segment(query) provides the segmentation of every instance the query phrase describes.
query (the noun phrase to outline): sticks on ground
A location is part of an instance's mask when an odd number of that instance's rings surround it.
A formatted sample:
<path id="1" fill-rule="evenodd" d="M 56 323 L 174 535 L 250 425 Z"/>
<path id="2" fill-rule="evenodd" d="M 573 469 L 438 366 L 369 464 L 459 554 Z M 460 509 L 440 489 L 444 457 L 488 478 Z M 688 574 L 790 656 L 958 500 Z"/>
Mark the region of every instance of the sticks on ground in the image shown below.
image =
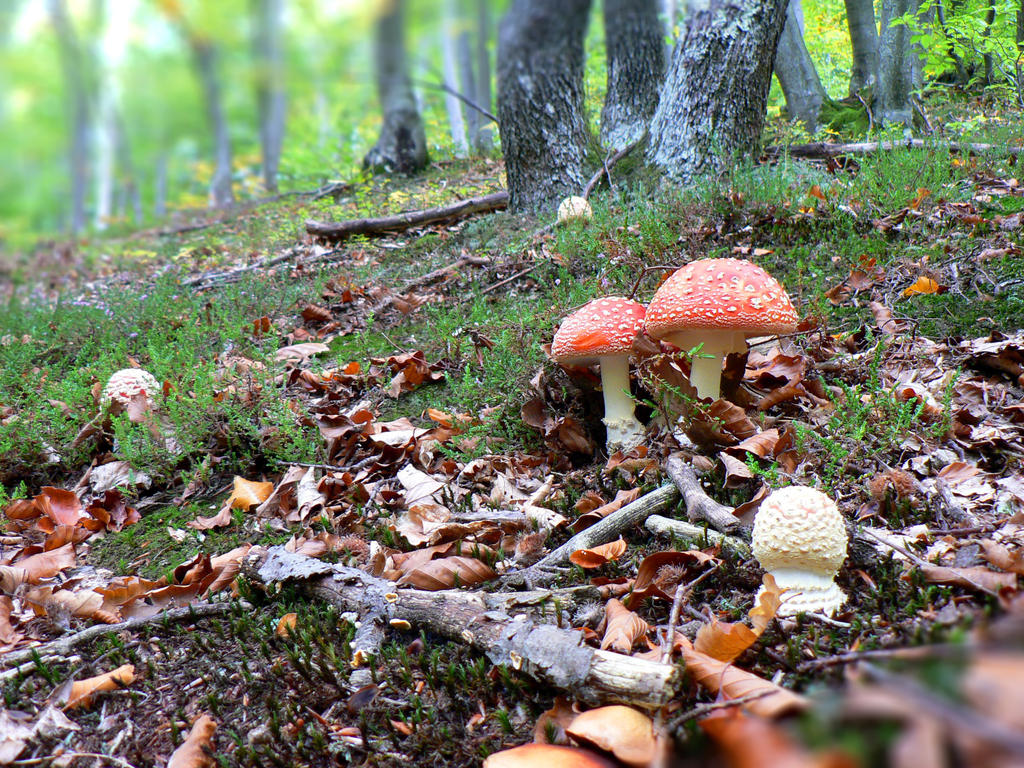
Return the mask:
<path id="1" fill-rule="evenodd" d="M 645 523 L 645 527 L 654 534 L 669 535 L 684 539 L 691 539 L 701 543 L 706 541 L 709 545 L 720 545 L 724 550 L 728 550 L 744 558 L 749 558 L 751 554 L 750 546 L 743 540 L 688 522 L 669 518 L 659 515 L 651 515 Z"/>
<path id="2" fill-rule="evenodd" d="M 494 664 L 507 664 L 560 691 L 571 691 L 578 699 L 591 704 L 618 702 L 648 707 L 661 707 L 675 696 L 682 681 L 676 667 L 583 646 L 581 633 L 546 623 L 537 623 L 520 609 L 524 594 L 468 592 L 454 589 L 434 592 L 412 589 L 396 589 L 393 583 L 378 579 L 360 570 L 328 564 L 286 551 L 282 545 L 268 549 L 253 548 L 243 567 L 248 577 L 263 583 L 299 580 L 310 592 L 342 610 L 360 612 L 362 623 L 372 622 L 410 628 L 414 626 L 466 644 L 487 655 Z M 564 595 L 544 590 L 549 602 Z"/>
<path id="3" fill-rule="evenodd" d="M 665 462 L 665 470 L 682 495 L 691 521 L 703 520 L 719 531 L 727 533 L 740 528 L 740 522 L 733 514 L 731 509 L 714 501 L 704 491 L 693 469 L 678 456 L 672 456 Z"/>
<path id="4" fill-rule="evenodd" d="M 952 152 L 981 154 L 988 153 L 1003 155 L 1017 155 L 1024 154 L 1024 147 L 1015 147 L 978 143 L 956 142 L 929 142 L 919 139 L 909 139 L 902 141 L 881 141 L 838 144 L 822 142 L 784 146 L 773 146 L 765 148 L 764 153 L 770 160 L 787 154 L 791 157 L 810 159 L 822 159 L 848 155 L 864 155 L 904 148 L 920 149 L 925 148 L 945 149 Z"/>
<path id="5" fill-rule="evenodd" d="M 436 222 L 459 218 L 478 213 L 487 213 L 507 208 L 509 195 L 505 190 L 491 194 L 460 201 L 451 205 L 382 217 L 354 219 L 340 222 L 325 222 L 314 220 L 306 220 L 306 229 L 309 234 L 329 239 L 342 239 L 354 235 L 376 235 L 405 230 L 413 227 Z"/>

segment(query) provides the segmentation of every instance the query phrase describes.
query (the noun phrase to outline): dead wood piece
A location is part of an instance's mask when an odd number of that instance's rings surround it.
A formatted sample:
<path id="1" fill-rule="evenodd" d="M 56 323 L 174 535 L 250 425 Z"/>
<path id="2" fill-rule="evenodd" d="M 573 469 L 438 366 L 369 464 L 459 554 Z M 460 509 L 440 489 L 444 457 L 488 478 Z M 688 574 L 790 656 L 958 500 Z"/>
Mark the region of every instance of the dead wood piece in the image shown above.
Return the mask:
<path id="1" fill-rule="evenodd" d="M 70 650 L 83 643 L 107 634 L 123 631 L 130 631 L 147 624 L 155 622 L 185 620 L 204 617 L 229 612 L 236 604 L 250 610 L 250 605 L 243 601 L 238 603 L 232 602 L 201 603 L 160 612 L 150 616 L 134 618 L 121 623 L 94 625 L 78 632 L 22 651 L 14 651 L 0 656 L 0 663 L 5 669 L 32 659 L 37 655 L 41 657 L 53 656 L 58 657 L 66 655 Z"/>
<path id="2" fill-rule="evenodd" d="M 920 149 L 924 148 L 945 149 L 952 152 L 965 153 L 993 153 L 1001 155 L 1019 155 L 1024 153 L 1024 147 L 1013 147 L 979 143 L 957 142 L 929 142 L 919 139 L 910 139 L 901 141 L 882 141 L 847 143 L 843 144 L 820 142 L 782 146 L 772 146 L 765 148 L 764 153 L 770 160 L 783 155 L 797 158 L 814 159 L 824 159 L 847 155 L 865 155 L 902 148 Z"/>
<path id="3" fill-rule="evenodd" d="M 651 515 L 645 523 L 645 527 L 653 533 L 661 535 L 671 535 L 679 538 L 696 540 L 701 546 L 705 541 L 712 545 L 720 545 L 723 549 L 728 550 L 744 558 L 749 558 L 751 554 L 750 545 L 742 540 L 699 525 L 658 515 Z"/>
<path id="4" fill-rule="evenodd" d="M 727 533 L 740 528 L 740 521 L 733 514 L 730 508 L 720 504 L 709 497 L 703 489 L 693 469 L 678 456 L 672 456 L 665 462 L 665 470 L 677 487 L 683 498 L 691 521 L 704 520 L 717 530 Z"/>
<path id="5" fill-rule="evenodd" d="M 340 222 L 306 221 L 306 229 L 309 234 L 332 239 L 341 239 L 354 235 L 372 235 L 404 230 L 417 226 L 466 216 L 479 213 L 493 212 L 507 207 L 509 197 L 506 190 L 461 201 L 451 205 L 382 217 L 353 219 Z"/>
<path id="6" fill-rule="evenodd" d="M 426 591 L 413 589 L 396 589 L 394 584 L 355 569 L 328 564 L 286 551 L 281 545 L 266 549 L 254 548 L 242 566 L 251 579 L 268 584 L 288 580 L 304 582 L 310 592 L 344 611 L 359 611 L 363 622 L 414 626 L 466 644 L 487 655 L 493 663 L 507 665 L 590 704 L 617 702 L 653 708 L 665 705 L 677 694 L 681 681 L 676 667 L 583 646 L 581 633 L 546 623 L 537 623 L 523 611 L 510 616 L 506 608 L 523 605 L 522 600 L 543 600 L 543 590 L 529 595 L 469 592 L 461 590 Z"/>
<path id="7" fill-rule="evenodd" d="M 553 578 L 552 569 L 564 564 L 573 552 L 593 547 L 612 540 L 631 526 L 642 523 L 650 516 L 665 509 L 677 501 L 680 491 L 673 485 L 665 485 L 620 508 L 608 516 L 580 532 L 532 566 L 506 574 L 502 582 L 508 586 L 528 586 L 549 581 Z"/>
<path id="8" fill-rule="evenodd" d="M 612 186 L 610 170 L 620 160 L 627 156 L 638 146 L 646 141 L 647 137 L 646 133 L 641 138 L 608 156 L 602 166 L 591 178 L 586 185 L 582 193 L 583 199 L 588 199 L 591 194 L 601 179 L 607 176 L 609 185 Z"/>
<path id="9" fill-rule="evenodd" d="M 390 293 L 372 306 L 371 313 L 376 314 L 392 304 L 395 300 L 407 295 L 411 292 L 422 288 L 440 279 L 447 277 L 462 267 L 468 265 L 481 266 L 490 263 L 490 258 L 485 256 L 474 256 L 464 252 L 462 256 L 454 262 L 443 267 L 433 270 L 410 281 L 396 292 Z"/>

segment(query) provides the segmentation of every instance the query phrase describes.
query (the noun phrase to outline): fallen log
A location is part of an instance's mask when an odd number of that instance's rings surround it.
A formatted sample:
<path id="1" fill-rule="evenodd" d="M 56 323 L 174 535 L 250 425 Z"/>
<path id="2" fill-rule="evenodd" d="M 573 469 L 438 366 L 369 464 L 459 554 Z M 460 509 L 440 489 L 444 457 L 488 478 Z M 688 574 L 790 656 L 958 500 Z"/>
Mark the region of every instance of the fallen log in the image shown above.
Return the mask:
<path id="1" fill-rule="evenodd" d="M 325 222 L 311 219 L 306 221 L 305 226 L 309 234 L 330 239 L 342 239 L 355 235 L 372 235 L 404 230 L 420 225 L 464 217 L 473 214 L 497 211 L 507 207 L 509 196 L 506 190 L 487 195 L 463 200 L 451 205 L 382 217 L 354 219 L 338 222 Z"/>
<path id="2" fill-rule="evenodd" d="M 704 520 L 717 530 L 726 534 L 740 528 L 740 520 L 734 516 L 732 509 L 711 499 L 703 489 L 692 467 L 684 462 L 680 456 L 670 456 L 665 463 L 665 470 L 683 497 L 691 523 L 697 520 Z"/>
<path id="3" fill-rule="evenodd" d="M 902 148 L 922 149 L 926 148 L 943 149 L 953 152 L 982 154 L 991 153 L 1002 155 L 1017 155 L 1024 154 L 1024 147 L 1014 147 L 981 143 L 957 142 L 933 142 L 920 139 L 907 139 L 900 141 L 881 141 L 846 143 L 817 142 L 784 146 L 774 145 L 765 148 L 763 154 L 768 159 L 775 159 L 781 156 L 809 159 L 824 159 L 847 155 L 865 155 Z"/>
<path id="4" fill-rule="evenodd" d="M 243 571 L 252 580 L 269 585 L 285 581 L 298 582 L 302 588 L 342 610 L 359 612 L 362 622 L 395 627 L 423 629 L 449 639 L 462 642 L 485 654 L 493 663 L 507 665 L 584 702 L 593 705 L 615 702 L 650 708 L 662 707 L 677 695 L 682 682 L 678 667 L 584 646 L 581 632 L 546 623 L 536 623 L 529 613 L 530 605 L 542 605 L 558 599 L 573 601 L 574 596 L 570 590 L 506 593 L 469 592 L 455 589 L 432 592 L 414 589 L 396 589 L 394 584 L 356 569 L 334 565 L 286 551 L 282 545 L 269 548 L 254 547 L 244 561 Z M 352 665 L 368 663 L 366 649 L 356 649 Z"/>

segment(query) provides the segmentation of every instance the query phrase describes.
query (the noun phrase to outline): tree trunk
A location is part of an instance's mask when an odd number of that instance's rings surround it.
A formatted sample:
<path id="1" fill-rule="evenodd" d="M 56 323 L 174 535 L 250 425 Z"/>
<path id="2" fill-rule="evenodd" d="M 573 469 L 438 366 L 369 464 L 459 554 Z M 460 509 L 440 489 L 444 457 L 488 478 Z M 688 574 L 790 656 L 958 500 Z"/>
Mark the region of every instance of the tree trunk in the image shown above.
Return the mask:
<path id="1" fill-rule="evenodd" d="M 583 112 L 584 37 L 590 9 L 590 0 L 566 0 L 557 4 L 542 0 L 513 0 L 499 28 L 498 53 L 498 113 L 502 147 L 505 158 L 511 210 L 520 211 L 550 207 L 565 195 L 578 193 L 587 182 L 586 163 L 590 140 Z"/>
<path id="2" fill-rule="evenodd" d="M 453 89 L 457 88 L 456 62 L 452 0 L 445 0 L 442 9 L 441 41 L 442 63 L 442 74 L 445 84 Z M 456 157 L 465 157 L 468 153 L 468 146 L 465 122 L 463 118 L 462 104 L 458 97 L 446 91 L 445 102 L 451 135 Z"/>
<path id="3" fill-rule="evenodd" d="M 1019 53 L 1024 51 L 1024 0 L 1020 0 L 1016 14 L 1016 22 L 1015 41 Z"/>
<path id="4" fill-rule="evenodd" d="M 154 197 L 153 210 L 155 218 L 162 218 L 166 213 L 167 185 L 167 156 L 166 151 L 161 150 L 157 156 L 154 178 Z"/>
<path id="5" fill-rule="evenodd" d="M 84 67 L 85 63 L 78 37 L 71 23 L 64 0 L 49 0 L 50 16 L 57 36 L 68 104 L 69 140 L 68 144 L 71 193 L 71 206 L 70 229 L 72 235 L 77 235 L 85 227 L 85 196 L 86 192 L 89 134 L 88 93 Z"/>
<path id="6" fill-rule="evenodd" d="M 775 60 L 775 72 L 785 97 L 787 111 L 790 118 L 801 121 L 810 134 L 816 130 L 819 114 L 826 95 L 815 67 L 806 48 L 799 16 L 802 0 L 790 0 L 786 13 L 786 20 L 780 37 Z"/>
<path id="7" fill-rule="evenodd" d="M 456 41 L 459 75 L 459 80 L 461 92 L 476 103 L 476 95 L 478 91 L 476 86 L 475 67 L 471 39 L 469 32 L 462 32 Z M 466 111 L 466 121 L 468 137 L 474 151 L 478 151 L 477 142 L 481 126 L 485 119 L 478 110 L 470 107 Z"/>
<path id="8" fill-rule="evenodd" d="M 966 86 L 969 80 L 969 76 L 962 57 L 957 54 L 953 41 L 948 44 L 948 54 L 953 62 L 956 74 L 957 83 L 962 86 Z M 945 11 L 942 0 L 935 0 L 935 6 L 936 18 L 941 29 L 946 38 L 952 40 L 946 21 Z"/>
<path id="9" fill-rule="evenodd" d="M 879 63 L 879 34 L 876 20 L 873 0 L 845 0 L 845 5 L 853 58 L 849 91 L 849 95 L 854 96 L 864 88 L 875 87 Z"/>
<path id="10" fill-rule="evenodd" d="M 493 112 L 493 104 L 491 80 L 491 63 L 489 49 L 491 34 L 490 0 L 477 0 L 477 15 L 475 101 L 483 109 Z M 481 116 L 475 132 L 470 138 L 474 151 L 480 154 L 488 154 L 493 149 L 493 137 L 490 125 L 490 121 Z"/>
<path id="11" fill-rule="evenodd" d="M 988 48 L 996 13 L 996 9 L 995 0 L 989 0 L 984 20 L 984 27 L 982 31 L 983 47 L 985 51 L 983 57 L 985 72 L 985 83 L 988 87 L 993 84 L 995 80 L 994 56 Z"/>
<path id="12" fill-rule="evenodd" d="M 786 0 L 711 0 L 699 10 L 691 10 L 681 37 L 674 50 L 667 78 L 650 129 L 647 160 L 681 181 L 717 171 L 738 155 L 748 155 L 757 151 L 762 130 L 774 56 L 785 17 Z"/>
<path id="13" fill-rule="evenodd" d="M 909 97 L 913 86 L 909 29 L 904 25 L 891 26 L 891 21 L 912 9 L 912 0 L 883 0 L 882 4 L 878 78 L 874 102 L 876 118 L 884 125 L 901 123 L 909 127 L 912 122 L 912 108 Z"/>
<path id="14" fill-rule="evenodd" d="M 210 182 L 209 203 L 211 207 L 217 208 L 231 206 L 234 202 L 231 174 L 231 148 L 229 131 L 224 113 L 221 95 L 221 85 L 217 70 L 217 52 L 212 42 L 189 30 L 187 34 L 203 93 L 208 118 L 213 135 L 215 160 L 213 175 Z"/>
<path id="15" fill-rule="evenodd" d="M 405 0 L 394 0 L 393 4 L 376 20 L 375 55 L 378 95 L 383 115 L 383 124 L 377 143 L 364 157 L 364 167 L 389 173 L 413 174 L 422 169 L 428 161 L 424 128 L 411 84 L 404 40 L 405 26 L 404 18 Z"/>
<path id="16" fill-rule="evenodd" d="M 643 136 L 658 104 L 659 92 L 665 73 L 665 49 L 663 27 L 658 16 L 658 0 L 604 0 L 604 20 L 607 57 L 607 92 L 601 116 L 601 141 L 607 147 L 618 150 L 630 145 Z"/>
<path id="17" fill-rule="evenodd" d="M 256 89 L 264 187 L 268 193 L 275 194 L 278 188 L 277 179 L 284 134 L 286 101 L 285 95 L 282 32 L 283 0 L 254 0 L 255 31 L 253 44 L 256 67 Z"/>

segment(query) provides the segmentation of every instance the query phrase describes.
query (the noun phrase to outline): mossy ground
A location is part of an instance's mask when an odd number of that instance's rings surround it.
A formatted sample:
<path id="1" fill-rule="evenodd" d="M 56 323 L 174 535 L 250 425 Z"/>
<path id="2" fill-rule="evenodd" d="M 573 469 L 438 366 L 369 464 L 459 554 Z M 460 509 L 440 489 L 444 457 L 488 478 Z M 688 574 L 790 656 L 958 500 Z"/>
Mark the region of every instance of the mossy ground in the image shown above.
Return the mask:
<path id="1" fill-rule="evenodd" d="M 320 261 L 290 261 L 188 286 L 187 281 L 273 256 L 307 239 L 301 223 L 307 218 L 341 219 L 438 205 L 500 188 L 500 165 L 491 161 L 440 162 L 418 179 L 367 179 L 342 191 L 338 202 L 294 196 L 227 214 L 216 224 L 188 231 L 126 233 L 6 258 L 9 277 L 0 314 L 0 468 L 5 498 L 35 494 L 46 483 L 71 488 L 95 455 L 112 450 L 155 479 L 141 523 L 93 543 L 88 563 L 127 575 L 159 576 L 199 552 L 222 552 L 242 542 L 279 543 L 291 533 L 262 529 L 241 519 L 221 532 L 192 533 L 184 524 L 220 503 L 231 474 L 273 476 L 292 461 L 325 462 L 321 437 L 302 417 L 303 400 L 275 379 L 274 353 L 281 339 L 302 326 L 302 307 L 322 302 L 329 285 L 395 291 L 466 253 L 489 258 L 488 264 L 462 267 L 441 283 L 415 288 L 427 301 L 406 315 L 391 305 L 371 316 L 366 300 L 339 309 L 347 329 L 313 365 L 326 368 L 422 348 L 428 361 L 445 360 L 445 381 L 393 399 L 376 389 L 364 393 L 385 420 L 405 416 L 427 426 L 426 408 L 487 415 L 466 435 L 480 440 L 459 455 L 539 449 L 540 437 L 519 418 L 538 368 L 552 369 L 541 350 L 561 316 L 596 295 L 632 292 L 646 300 L 667 268 L 698 258 L 739 254 L 762 264 L 785 284 L 803 315 L 815 317 L 820 333 L 845 336 L 875 327 L 865 296 L 830 302 L 827 292 L 870 263 L 876 288 L 893 312 L 930 338 L 970 338 L 1024 327 L 1024 231 L 1013 217 L 1024 208 L 1016 167 L 1005 157 L 962 157 L 936 147 L 863 156 L 844 170 L 790 160 L 743 168 L 694 189 L 617 187 L 596 195 L 594 219 L 537 235 L 547 220 L 502 213 L 377 239 L 348 241 Z M 39 700 L 70 673 L 85 676 L 122 662 L 136 663 L 142 682 L 80 717 L 74 750 L 103 752 L 116 730 L 102 723 L 134 722 L 121 754 L 136 766 L 159 764 L 181 740 L 186 723 L 202 708 L 222 722 L 217 759 L 224 765 L 330 765 L 364 759 L 375 765 L 467 765 L 504 745 L 528 740 L 537 715 L 552 704 L 550 694 L 454 645 L 391 631 L 377 677 L 388 684 L 371 704 L 346 706 L 350 623 L 294 593 L 270 599 L 251 594 L 255 609 L 113 636 L 77 651 L 81 661 L 42 667 L 3 684 L 7 707 Z M 799 687 L 839 680 L 841 669 L 811 675 L 797 671 L 806 654 L 955 639 L 994 611 L 994 601 L 982 597 L 971 610 L 946 611 L 957 590 L 902 578 L 902 565 L 889 559 L 871 570 L 876 589 L 860 589 L 856 572 L 844 574 L 844 586 L 854 598 L 849 628 L 802 622 L 786 636 L 776 626 L 740 663 L 768 676 L 785 664 Z M 166 409 L 182 449 L 174 454 L 125 420 L 98 443 L 74 444 L 79 429 L 96 411 L 93 387 L 134 361 L 171 384 Z M 699 585 L 691 600 L 735 620 L 747 610 L 759 577 L 752 565 L 727 556 L 717 572 Z M 230 354 L 266 365 L 256 398 L 216 398 L 218 365 Z M 576 455 L 574 471 L 562 478 L 566 510 L 587 488 L 611 491 L 627 482 L 602 474 L 599 463 Z M 848 453 L 863 425 L 852 414 L 813 440 Z M 820 467 L 834 490 L 864 495 L 856 467 L 837 462 Z M 628 557 L 597 575 L 621 575 L 664 544 L 639 537 Z M 903 297 L 903 290 L 924 274 L 946 289 L 941 293 Z M 848 386 L 868 386 L 871 360 L 832 379 Z M 720 474 L 708 486 L 725 503 L 743 500 L 753 486 L 722 491 Z M 884 734 L 857 747 L 865 765 L 888 744 Z M 280 616 L 298 611 L 296 638 L 275 634 Z M 811 718 L 802 726 L 810 737 L 845 731 Z M 666 622 L 668 606 L 652 601 L 644 609 L 649 622 Z M 269 336 L 253 334 L 253 322 L 266 315 L 275 324 Z M 186 486 L 199 489 L 199 501 L 173 502 Z M 974 211 L 968 220 L 948 213 L 962 203 Z M 910 430 L 890 413 L 893 430 Z M 353 747 L 353 734 L 375 747 Z M 570 583 L 596 575 L 573 572 Z"/>

